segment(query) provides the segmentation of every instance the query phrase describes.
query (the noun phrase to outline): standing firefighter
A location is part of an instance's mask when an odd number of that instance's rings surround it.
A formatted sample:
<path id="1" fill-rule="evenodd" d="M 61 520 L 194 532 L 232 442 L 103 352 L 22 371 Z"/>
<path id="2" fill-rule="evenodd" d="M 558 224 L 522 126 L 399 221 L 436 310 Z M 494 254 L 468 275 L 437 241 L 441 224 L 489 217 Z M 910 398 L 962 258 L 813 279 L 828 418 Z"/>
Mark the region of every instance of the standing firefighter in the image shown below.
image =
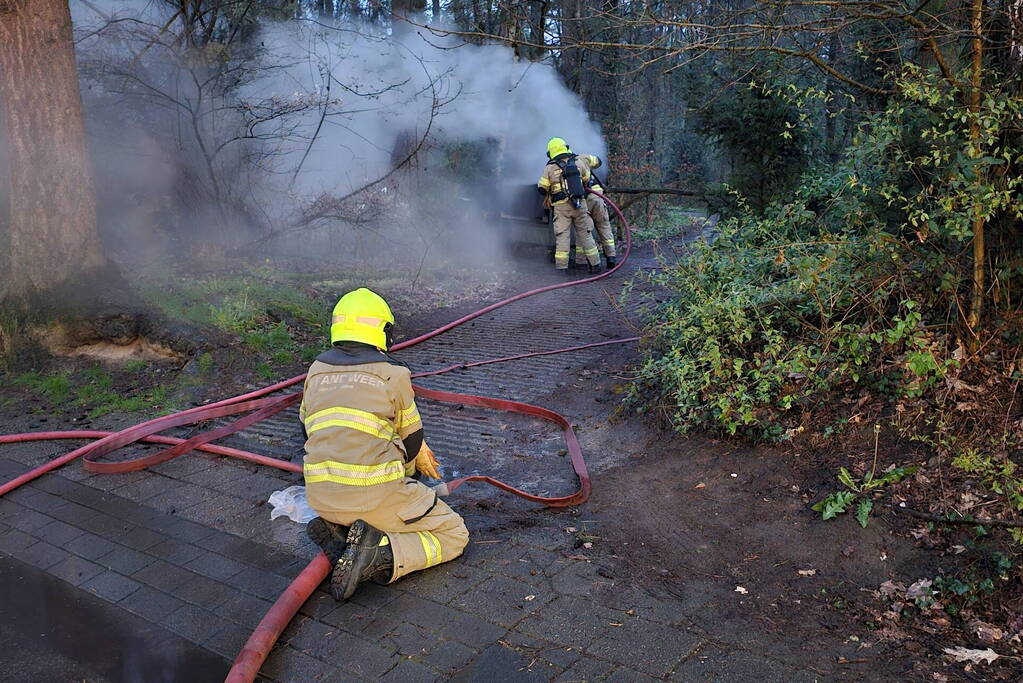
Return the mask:
<path id="1" fill-rule="evenodd" d="M 414 399 L 409 368 L 386 354 L 395 320 L 387 303 L 374 292 L 362 287 L 341 297 L 334 309 L 329 333 L 333 348 L 317 357 L 307 373 L 300 415 L 307 436 L 304 472 L 309 504 L 320 516 L 308 524 L 307 534 L 325 553 L 332 563 L 331 590 L 336 600 L 347 600 L 362 580 L 387 584 L 409 573 L 459 557 L 467 543 L 468 533 L 462 519 L 428 487 L 410 477 L 416 472 L 439 479 L 438 463 L 424 439 L 422 423 Z"/>
<path id="2" fill-rule="evenodd" d="M 586 208 L 585 187 L 590 175 L 588 163 L 571 152 L 566 142 L 561 138 L 552 138 L 547 145 L 548 162 L 537 184 L 539 191 L 547 196 L 554 210 L 555 266 L 559 271 L 568 269 L 571 240 L 570 229 L 574 228 L 577 247 L 581 249 L 591 272 L 600 272 L 599 252 L 591 234 L 593 222 Z"/>
<path id="3" fill-rule="evenodd" d="M 588 193 L 586 197 L 586 204 L 599 237 L 599 243 L 603 250 L 607 263 L 608 268 L 614 267 L 616 263 L 616 248 L 613 229 L 610 223 L 608 211 L 603 199 Z M 601 166 L 601 159 L 593 154 L 583 157 L 589 165 L 590 171 L 590 180 L 587 187 L 602 194 L 604 190 L 593 170 Z"/>

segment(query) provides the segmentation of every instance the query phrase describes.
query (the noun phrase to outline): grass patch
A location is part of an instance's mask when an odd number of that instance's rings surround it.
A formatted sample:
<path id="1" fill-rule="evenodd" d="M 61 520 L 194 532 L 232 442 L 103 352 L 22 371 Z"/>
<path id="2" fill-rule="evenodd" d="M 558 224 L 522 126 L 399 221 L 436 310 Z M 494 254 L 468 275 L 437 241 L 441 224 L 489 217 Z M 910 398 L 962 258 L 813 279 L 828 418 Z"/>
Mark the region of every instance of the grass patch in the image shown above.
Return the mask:
<path id="1" fill-rule="evenodd" d="M 141 360 L 132 360 L 127 362 L 122 366 L 122 370 L 126 373 L 131 374 L 135 374 L 140 372 L 149 366 L 149 362 L 139 359 Z"/>
<path id="2" fill-rule="evenodd" d="M 308 344 L 311 337 L 321 339 L 329 334 L 329 303 L 316 288 L 307 289 L 270 272 L 258 269 L 242 275 L 204 279 L 179 279 L 150 282 L 142 291 L 144 298 L 168 317 L 197 325 L 212 327 L 238 337 L 245 352 L 254 352 L 255 358 L 260 364 L 255 371 L 260 378 L 270 378 L 282 374 L 274 368 L 293 364 L 298 358 L 300 346 Z M 215 359 L 207 352 L 198 357 L 198 377 L 210 377 Z M 302 359 L 316 357 L 302 353 Z"/>
<path id="3" fill-rule="evenodd" d="M 67 399 L 71 392 L 71 383 L 70 374 L 66 371 L 51 375 L 46 375 L 34 371 L 20 375 L 14 379 L 14 384 L 25 388 L 54 404 L 61 403 Z"/>
<path id="4" fill-rule="evenodd" d="M 14 384 L 25 388 L 47 402 L 50 408 L 42 412 L 55 415 L 63 414 L 72 406 L 88 410 L 87 417 L 96 418 L 112 413 L 137 413 L 154 407 L 169 411 L 175 410 L 166 388 L 158 387 L 146 393 L 130 395 L 115 389 L 113 376 L 100 366 L 94 366 L 74 375 L 68 370 L 49 375 L 37 372 L 24 373 L 14 379 Z"/>
<path id="5" fill-rule="evenodd" d="M 255 371 L 258 376 L 263 379 L 268 380 L 276 379 L 277 374 L 269 364 L 264 362 L 257 365 Z"/>
<path id="6" fill-rule="evenodd" d="M 153 281 L 141 288 L 142 297 L 169 318 L 200 325 L 208 325 L 224 331 L 239 334 L 259 329 L 270 323 L 271 317 L 286 318 L 297 324 L 318 329 L 324 324 L 324 303 L 290 283 L 270 278 L 268 274 L 254 273 L 239 276 L 198 280 Z"/>
<path id="7" fill-rule="evenodd" d="M 662 239 L 679 235 L 688 231 L 705 220 L 705 213 L 702 209 L 698 209 L 682 206 L 664 206 L 658 210 L 653 220 L 647 224 L 633 227 L 633 236 L 640 240 L 651 240 Z"/>
<path id="8" fill-rule="evenodd" d="M 278 322 L 267 329 L 247 333 L 241 338 L 244 344 L 255 351 L 267 353 L 289 352 L 293 350 L 295 346 L 294 340 L 286 324 L 282 322 Z"/>
<path id="9" fill-rule="evenodd" d="M 207 376 L 211 373 L 214 363 L 213 355 L 209 352 L 204 352 L 197 358 L 197 366 L 200 375 Z"/>

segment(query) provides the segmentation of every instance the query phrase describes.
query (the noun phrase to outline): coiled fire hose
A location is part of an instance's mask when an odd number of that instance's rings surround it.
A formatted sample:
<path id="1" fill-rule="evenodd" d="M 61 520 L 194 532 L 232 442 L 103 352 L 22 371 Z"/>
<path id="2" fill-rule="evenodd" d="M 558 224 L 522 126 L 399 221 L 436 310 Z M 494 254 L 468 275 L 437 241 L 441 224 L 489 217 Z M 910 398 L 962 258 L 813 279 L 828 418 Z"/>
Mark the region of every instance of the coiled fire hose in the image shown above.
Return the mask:
<path id="1" fill-rule="evenodd" d="M 0 496 L 78 458 L 82 458 L 85 470 L 97 473 L 120 473 L 141 470 L 195 450 L 239 459 L 288 471 L 302 473 L 301 465 L 229 447 L 214 445 L 212 441 L 236 432 L 285 409 L 301 400 L 302 391 L 272 397 L 268 395 L 304 381 L 303 374 L 248 393 L 150 420 L 117 432 L 89 430 L 59 431 L 0 435 L 0 444 L 63 439 L 96 439 L 91 442 L 0 485 Z M 562 428 L 572 467 L 579 481 L 579 489 L 571 495 L 551 498 L 527 493 L 490 476 L 470 475 L 446 482 L 436 489 L 445 496 L 466 482 L 479 481 L 548 507 L 564 507 L 581 504 L 589 498 L 591 484 L 579 443 L 568 420 L 553 410 L 514 401 L 428 389 L 414 385 L 415 395 L 431 400 L 519 413 L 547 420 Z M 325 555 L 320 552 L 284 591 L 263 618 L 239 653 L 226 680 L 232 683 L 252 682 L 281 633 L 300 608 L 330 572 L 330 564 Z M 600 192 L 589 191 L 610 206 L 622 222 L 626 241 L 624 254 L 616 266 L 596 276 L 540 287 L 496 302 L 422 335 L 393 345 L 392 352 L 413 346 L 506 305 L 541 293 L 597 281 L 609 276 L 624 266 L 631 251 L 631 228 L 618 206 Z M 456 365 L 429 372 L 413 374 L 413 378 L 436 375 L 460 369 L 542 355 L 568 352 L 599 346 L 637 341 L 638 337 L 621 339 Z M 118 462 L 99 462 L 99 457 L 136 442 L 163 444 L 171 446 L 155 454 Z M 167 429 L 245 413 L 244 417 L 212 430 L 184 439 L 158 434 Z"/>

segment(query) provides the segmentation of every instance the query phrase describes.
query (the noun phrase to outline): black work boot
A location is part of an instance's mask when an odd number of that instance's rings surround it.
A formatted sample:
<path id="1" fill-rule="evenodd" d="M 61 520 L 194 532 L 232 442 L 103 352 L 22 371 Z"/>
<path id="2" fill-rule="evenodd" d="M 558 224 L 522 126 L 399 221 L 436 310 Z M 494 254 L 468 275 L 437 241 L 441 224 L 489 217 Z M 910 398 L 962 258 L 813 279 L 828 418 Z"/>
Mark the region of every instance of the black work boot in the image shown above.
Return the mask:
<path id="1" fill-rule="evenodd" d="M 589 274 L 600 274 L 603 270 L 600 264 L 597 264 L 593 264 L 589 265 Z"/>
<path id="2" fill-rule="evenodd" d="M 346 545 L 346 541 L 349 528 L 345 526 L 333 523 L 318 517 L 316 517 L 307 524 L 307 535 L 325 554 L 333 566 L 343 553 Z"/>
<path id="3" fill-rule="evenodd" d="M 347 600 L 353 595 L 359 583 L 369 580 L 385 583 L 390 577 L 394 566 L 392 549 L 385 534 L 362 520 L 356 520 L 349 529 L 345 551 L 334 565 L 331 580 L 331 589 L 333 597 L 339 601 Z"/>
<path id="4" fill-rule="evenodd" d="M 616 266 L 616 257 L 614 256 L 606 256 L 606 261 L 608 270 Z"/>

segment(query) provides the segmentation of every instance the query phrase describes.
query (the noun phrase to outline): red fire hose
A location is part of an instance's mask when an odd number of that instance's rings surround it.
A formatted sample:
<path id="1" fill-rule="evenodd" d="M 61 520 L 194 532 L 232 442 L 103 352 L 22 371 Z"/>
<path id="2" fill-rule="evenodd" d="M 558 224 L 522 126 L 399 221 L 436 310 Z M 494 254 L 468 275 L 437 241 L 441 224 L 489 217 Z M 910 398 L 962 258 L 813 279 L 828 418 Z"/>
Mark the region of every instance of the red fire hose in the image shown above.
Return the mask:
<path id="1" fill-rule="evenodd" d="M 0 444 L 55 439 L 98 439 L 0 485 L 0 496 L 81 456 L 88 472 L 117 473 L 140 470 L 195 450 L 237 458 L 294 472 L 302 472 L 301 465 L 210 443 L 281 411 L 300 400 L 301 392 L 266 398 L 261 397 L 303 381 L 305 374 L 245 394 L 147 421 L 119 432 L 91 431 L 41 432 L 0 436 Z M 471 475 L 446 482 L 442 487 L 447 494 L 468 481 L 481 481 L 531 501 L 551 507 L 562 507 L 581 504 L 588 498 L 591 486 L 581 448 L 568 420 L 561 415 L 545 408 L 507 400 L 427 389 L 415 386 L 415 393 L 426 399 L 520 413 L 551 421 L 562 428 L 573 469 L 580 482 L 579 490 L 568 496 L 550 498 L 533 495 L 486 475 Z M 237 683 L 254 681 L 261 666 L 280 634 L 331 569 L 327 558 L 321 552 L 294 580 L 266 614 L 238 655 L 226 680 Z M 392 346 L 392 352 L 415 345 L 498 308 L 536 294 L 595 281 L 609 276 L 624 265 L 631 251 L 631 232 L 629 224 L 618 207 L 601 193 L 590 191 L 611 206 L 622 222 L 627 240 L 621 262 L 603 274 L 530 290 L 490 305 L 425 334 Z M 170 428 L 243 413 L 250 413 L 222 427 L 186 439 L 164 436 L 157 433 Z M 430 376 L 470 367 L 637 340 L 633 338 L 623 339 L 457 365 L 412 376 Z M 171 445 L 157 454 L 119 462 L 99 462 L 97 458 L 139 441 Z"/>

